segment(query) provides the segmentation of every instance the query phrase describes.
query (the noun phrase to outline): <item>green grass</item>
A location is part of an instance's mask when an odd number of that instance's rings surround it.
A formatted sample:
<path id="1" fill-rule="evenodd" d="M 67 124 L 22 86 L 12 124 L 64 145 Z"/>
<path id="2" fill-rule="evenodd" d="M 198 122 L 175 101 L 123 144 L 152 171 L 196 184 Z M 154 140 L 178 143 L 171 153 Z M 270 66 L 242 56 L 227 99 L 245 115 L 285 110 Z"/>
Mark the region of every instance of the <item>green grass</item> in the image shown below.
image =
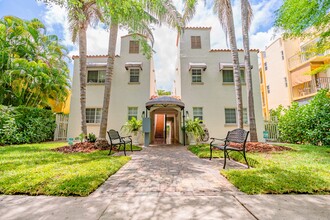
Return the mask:
<path id="1" fill-rule="evenodd" d="M 272 153 L 247 153 L 248 161 L 256 161 L 253 165 L 254 169 L 232 170 L 221 170 L 221 173 L 233 184 L 242 191 L 248 194 L 287 194 L 292 193 L 301 194 L 330 194 L 330 147 L 323 147 L 308 145 L 290 145 L 286 144 L 284 145 L 294 149 L 294 151 L 287 151 Z M 208 146 L 201 146 L 199 151 L 197 146 L 192 146 L 187 148 L 200 157 L 208 156 L 207 150 L 209 150 Z M 216 154 L 222 157 L 223 152 L 219 150 Z"/>
<path id="2" fill-rule="evenodd" d="M 0 193 L 5 194 L 51 195 L 64 196 L 86 196 L 95 190 L 110 176 L 119 170 L 125 164 L 130 160 L 130 157 L 120 156 L 107 156 L 108 151 L 96 151 L 92 153 L 77 153 L 67 154 L 51 151 L 50 149 L 66 145 L 66 143 L 60 143 L 52 143 L 32 144 L 0 147 Z"/>

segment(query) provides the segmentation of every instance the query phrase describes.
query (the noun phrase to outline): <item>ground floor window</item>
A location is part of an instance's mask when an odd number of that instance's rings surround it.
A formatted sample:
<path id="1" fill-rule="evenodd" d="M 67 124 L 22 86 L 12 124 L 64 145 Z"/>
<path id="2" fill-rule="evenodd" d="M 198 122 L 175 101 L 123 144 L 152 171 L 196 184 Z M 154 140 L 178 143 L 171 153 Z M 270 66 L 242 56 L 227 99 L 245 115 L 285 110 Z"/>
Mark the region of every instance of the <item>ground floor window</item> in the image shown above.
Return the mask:
<path id="1" fill-rule="evenodd" d="M 138 111 L 138 107 L 128 107 L 128 120 L 131 120 L 134 116 L 137 120 Z"/>
<path id="2" fill-rule="evenodd" d="M 130 69 L 130 82 L 139 82 L 139 80 L 140 70 L 138 69 Z"/>
<path id="3" fill-rule="evenodd" d="M 193 119 L 196 120 L 194 119 L 198 118 L 203 121 L 203 108 L 201 107 L 193 107 Z"/>
<path id="4" fill-rule="evenodd" d="M 101 112 L 102 112 L 101 108 L 86 108 L 86 123 L 100 123 L 101 121 Z"/>
<path id="5" fill-rule="evenodd" d="M 192 69 L 192 82 L 195 83 L 202 82 L 202 70 L 200 69 Z"/>
<path id="6" fill-rule="evenodd" d="M 225 123 L 228 124 L 236 124 L 236 119 L 237 121 L 236 116 L 236 108 L 225 108 Z M 244 124 L 248 124 L 247 108 L 243 108 L 243 122 Z"/>

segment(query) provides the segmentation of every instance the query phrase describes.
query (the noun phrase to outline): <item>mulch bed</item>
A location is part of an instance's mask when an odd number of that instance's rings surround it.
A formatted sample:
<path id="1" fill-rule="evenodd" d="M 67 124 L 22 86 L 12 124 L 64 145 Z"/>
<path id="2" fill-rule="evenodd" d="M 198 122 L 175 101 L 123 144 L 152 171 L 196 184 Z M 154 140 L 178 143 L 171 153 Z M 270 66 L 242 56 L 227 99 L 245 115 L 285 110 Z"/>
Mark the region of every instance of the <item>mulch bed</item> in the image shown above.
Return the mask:
<path id="1" fill-rule="evenodd" d="M 94 144 L 95 143 L 87 142 L 83 142 L 79 143 L 75 143 L 74 145 L 70 146 L 65 146 L 53 149 L 55 151 L 65 153 L 74 153 L 78 152 L 89 153 L 94 151 L 99 150 Z"/>
<path id="2" fill-rule="evenodd" d="M 263 152 L 261 153 L 268 152 L 283 151 L 287 151 L 292 150 L 291 148 L 283 146 L 272 145 L 267 143 L 255 142 L 247 142 L 246 145 L 246 151 L 249 152 Z M 241 146 L 241 144 L 234 143 L 230 143 L 231 148 L 232 147 L 235 147 L 240 148 Z"/>

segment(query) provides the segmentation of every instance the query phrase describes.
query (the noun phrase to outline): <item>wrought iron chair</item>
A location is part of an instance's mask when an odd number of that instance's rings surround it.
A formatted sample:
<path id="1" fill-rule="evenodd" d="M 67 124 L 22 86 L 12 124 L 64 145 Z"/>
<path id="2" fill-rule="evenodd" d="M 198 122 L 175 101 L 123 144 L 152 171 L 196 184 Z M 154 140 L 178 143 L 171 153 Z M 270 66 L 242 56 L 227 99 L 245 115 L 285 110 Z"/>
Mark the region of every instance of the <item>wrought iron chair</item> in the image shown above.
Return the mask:
<path id="1" fill-rule="evenodd" d="M 235 129 L 233 130 L 228 132 L 226 137 L 225 139 L 211 138 L 210 149 L 210 161 L 212 158 L 212 151 L 214 148 L 225 151 L 224 152 L 224 164 L 223 169 L 225 169 L 227 156 L 229 160 L 230 159 L 228 151 L 234 151 L 242 153 L 243 156 L 248 167 L 249 169 L 249 165 L 248 162 L 246 158 L 246 143 L 249 132 L 242 129 Z M 230 147 L 230 142 L 235 143 L 239 143 L 241 144 L 241 148 Z M 219 144 L 219 141 L 223 142 Z"/>
<path id="2" fill-rule="evenodd" d="M 132 141 L 131 136 L 122 137 L 120 136 L 118 131 L 112 129 L 108 131 L 107 131 L 110 141 L 110 150 L 108 155 L 110 155 L 113 147 L 118 146 L 118 152 L 120 148 L 120 146 L 124 146 L 124 154 L 126 157 L 126 144 L 130 144 L 131 152 L 133 152 L 132 147 Z"/>

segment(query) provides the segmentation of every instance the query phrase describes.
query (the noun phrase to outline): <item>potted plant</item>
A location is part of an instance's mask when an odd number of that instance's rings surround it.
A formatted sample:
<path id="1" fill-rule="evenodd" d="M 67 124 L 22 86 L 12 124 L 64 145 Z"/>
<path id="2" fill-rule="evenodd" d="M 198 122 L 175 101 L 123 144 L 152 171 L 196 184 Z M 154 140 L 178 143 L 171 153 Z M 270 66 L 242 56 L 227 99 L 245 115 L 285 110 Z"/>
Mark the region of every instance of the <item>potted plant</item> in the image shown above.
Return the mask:
<path id="1" fill-rule="evenodd" d="M 201 138 L 204 134 L 204 130 L 201 125 L 202 123 L 202 122 L 199 118 L 195 118 L 195 120 L 191 119 L 186 120 L 185 131 L 187 132 L 189 143 L 190 145 L 194 145 L 199 142 Z"/>
<path id="2" fill-rule="evenodd" d="M 127 121 L 122 127 L 121 130 L 122 130 L 126 133 L 132 135 L 132 140 L 134 145 L 135 145 L 139 144 L 139 140 L 140 132 L 142 125 L 142 120 L 138 120 L 134 117 L 132 117 L 131 120 Z"/>

